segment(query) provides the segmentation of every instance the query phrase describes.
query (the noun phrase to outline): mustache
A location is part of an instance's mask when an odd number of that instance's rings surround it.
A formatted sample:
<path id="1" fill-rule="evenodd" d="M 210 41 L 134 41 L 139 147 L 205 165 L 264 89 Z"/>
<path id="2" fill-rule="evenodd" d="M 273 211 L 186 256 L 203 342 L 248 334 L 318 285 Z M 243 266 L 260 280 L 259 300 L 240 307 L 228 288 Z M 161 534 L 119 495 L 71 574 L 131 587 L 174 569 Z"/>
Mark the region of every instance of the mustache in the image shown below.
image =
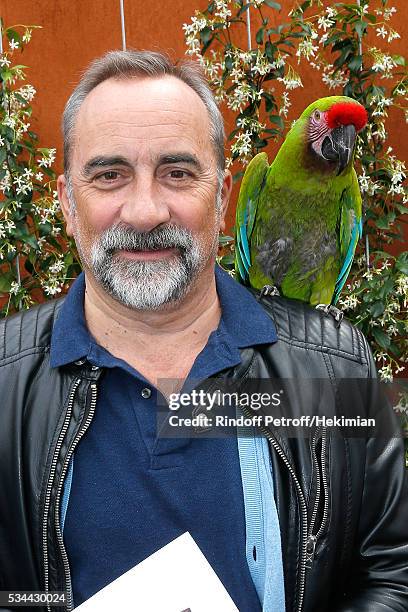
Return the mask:
<path id="1" fill-rule="evenodd" d="M 169 224 L 162 227 L 158 227 L 148 232 L 140 232 L 130 227 L 120 225 L 114 226 L 105 231 L 100 238 L 99 245 L 106 251 L 112 253 L 117 250 L 141 251 L 139 250 L 149 251 L 160 250 L 168 248 L 176 248 L 184 252 L 193 246 L 193 238 L 191 232 L 185 228 L 180 227 L 173 224 Z"/>

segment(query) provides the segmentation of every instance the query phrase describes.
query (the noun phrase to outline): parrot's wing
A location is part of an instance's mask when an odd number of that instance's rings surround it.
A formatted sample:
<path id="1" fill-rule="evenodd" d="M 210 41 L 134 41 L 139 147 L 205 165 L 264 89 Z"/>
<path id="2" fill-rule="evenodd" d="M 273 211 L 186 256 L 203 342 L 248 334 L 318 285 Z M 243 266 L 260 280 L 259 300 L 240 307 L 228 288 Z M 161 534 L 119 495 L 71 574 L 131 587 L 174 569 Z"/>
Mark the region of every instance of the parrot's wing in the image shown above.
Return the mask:
<path id="1" fill-rule="evenodd" d="M 342 265 L 336 283 L 332 303 L 335 304 L 346 281 L 352 265 L 357 244 L 362 235 L 362 204 L 357 177 L 353 170 L 353 182 L 351 188 L 345 190 L 342 195 L 342 202 L 340 224 L 340 252 L 342 259 Z"/>
<path id="2" fill-rule="evenodd" d="M 250 245 L 251 237 L 254 227 L 259 197 L 264 185 L 268 168 L 269 168 L 267 153 L 259 153 L 250 162 L 246 170 L 241 184 L 236 213 L 235 238 L 235 268 L 238 279 L 244 283 L 248 283 L 249 279 L 248 271 L 251 265 Z"/>

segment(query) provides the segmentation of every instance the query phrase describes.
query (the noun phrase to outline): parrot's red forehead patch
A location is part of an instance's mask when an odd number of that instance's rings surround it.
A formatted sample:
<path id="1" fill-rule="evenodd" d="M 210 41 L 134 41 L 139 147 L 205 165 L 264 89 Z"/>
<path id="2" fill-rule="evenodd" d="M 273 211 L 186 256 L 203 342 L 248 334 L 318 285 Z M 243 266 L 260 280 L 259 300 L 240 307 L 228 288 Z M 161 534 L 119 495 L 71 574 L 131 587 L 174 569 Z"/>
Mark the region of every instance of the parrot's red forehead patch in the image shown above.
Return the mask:
<path id="1" fill-rule="evenodd" d="M 338 127 L 341 125 L 348 125 L 353 124 L 357 131 L 361 130 L 365 127 L 368 118 L 366 109 L 359 104 L 343 102 L 340 102 L 333 105 L 327 112 L 327 122 L 329 127 L 332 128 Z"/>

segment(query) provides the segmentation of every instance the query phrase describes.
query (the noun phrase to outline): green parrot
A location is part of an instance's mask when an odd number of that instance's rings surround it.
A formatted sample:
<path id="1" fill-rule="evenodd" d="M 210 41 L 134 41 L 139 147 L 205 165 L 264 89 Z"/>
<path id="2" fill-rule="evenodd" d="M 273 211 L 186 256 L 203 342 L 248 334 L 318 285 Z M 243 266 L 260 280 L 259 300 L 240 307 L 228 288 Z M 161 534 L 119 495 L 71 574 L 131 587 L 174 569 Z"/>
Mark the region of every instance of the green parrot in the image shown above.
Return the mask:
<path id="1" fill-rule="evenodd" d="M 362 233 L 362 202 L 356 173 L 353 167 L 356 135 L 367 123 L 367 112 L 356 100 L 343 96 L 333 96 L 317 100 L 307 107 L 290 130 L 273 163 L 269 165 L 266 153 L 257 154 L 247 167 L 240 190 L 236 214 L 235 239 L 235 268 L 238 281 L 258 289 L 273 285 L 285 296 L 315 305 L 322 304 L 334 306 L 345 283 L 351 267 L 357 243 Z"/>

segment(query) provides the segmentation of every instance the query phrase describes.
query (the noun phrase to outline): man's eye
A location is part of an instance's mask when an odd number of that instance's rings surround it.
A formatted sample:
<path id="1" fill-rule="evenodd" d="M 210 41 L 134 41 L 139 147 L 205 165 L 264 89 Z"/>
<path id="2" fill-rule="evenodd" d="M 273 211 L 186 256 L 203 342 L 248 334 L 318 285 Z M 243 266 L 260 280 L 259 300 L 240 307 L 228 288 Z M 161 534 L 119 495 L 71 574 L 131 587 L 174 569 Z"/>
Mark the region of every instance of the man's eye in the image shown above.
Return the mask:
<path id="1" fill-rule="evenodd" d="M 171 170 L 170 173 L 171 178 L 178 179 L 182 179 L 187 177 L 188 175 L 188 173 L 186 171 L 182 170 Z"/>
<path id="2" fill-rule="evenodd" d="M 108 182 L 113 181 L 117 179 L 119 175 L 119 173 L 115 171 L 108 171 L 96 177 L 99 180 L 107 181 Z"/>

